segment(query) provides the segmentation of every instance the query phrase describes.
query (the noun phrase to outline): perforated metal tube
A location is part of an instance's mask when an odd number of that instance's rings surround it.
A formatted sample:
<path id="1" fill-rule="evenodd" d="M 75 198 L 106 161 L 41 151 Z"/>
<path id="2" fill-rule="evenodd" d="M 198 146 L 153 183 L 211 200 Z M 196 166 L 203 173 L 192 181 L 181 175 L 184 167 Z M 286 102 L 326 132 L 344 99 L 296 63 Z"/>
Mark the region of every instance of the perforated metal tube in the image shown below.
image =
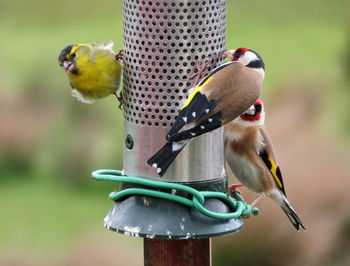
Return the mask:
<path id="1" fill-rule="evenodd" d="M 194 73 L 196 62 L 214 58 L 217 64 L 221 63 L 222 59 L 218 57 L 219 53 L 225 50 L 226 34 L 226 0 L 190 0 L 186 1 L 174 0 L 124 0 L 123 9 L 124 22 L 123 29 L 124 50 L 123 57 L 124 70 L 123 75 L 124 117 L 124 135 L 128 143 L 124 150 L 124 170 L 127 175 L 153 178 L 158 179 L 155 170 L 146 164 L 147 159 L 162 147 L 165 142 L 165 136 L 171 126 L 193 83 L 187 79 Z M 184 182 L 201 181 L 219 178 L 225 176 L 224 167 L 222 129 L 213 132 L 197 138 L 188 145 L 183 150 L 161 179 L 176 182 Z"/>

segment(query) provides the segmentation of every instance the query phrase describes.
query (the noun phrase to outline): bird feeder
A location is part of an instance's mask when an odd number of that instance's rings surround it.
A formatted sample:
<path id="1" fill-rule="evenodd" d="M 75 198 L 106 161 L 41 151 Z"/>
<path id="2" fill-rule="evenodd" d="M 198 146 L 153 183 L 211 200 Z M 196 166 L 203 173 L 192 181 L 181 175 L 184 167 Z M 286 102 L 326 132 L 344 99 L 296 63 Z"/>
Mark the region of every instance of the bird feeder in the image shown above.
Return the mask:
<path id="1" fill-rule="evenodd" d="M 169 168 L 163 177 L 158 177 L 155 169 L 147 165 L 146 161 L 165 144 L 165 137 L 185 100 L 193 83 L 189 78 L 193 73 L 196 63 L 210 59 L 212 64 L 204 74 L 208 74 L 214 66 L 222 64 L 224 59 L 221 55 L 225 50 L 226 36 L 226 0 L 123 0 L 123 63 L 124 135 L 123 176 L 140 177 L 146 181 L 159 181 L 187 186 L 202 191 L 227 192 L 227 177 L 224 169 L 223 130 L 219 129 L 196 138 L 186 146 Z M 210 218 L 196 209 L 166 199 L 137 194 L 118 199 L 105 219 L 105 224 L 108 229 L 127 235 L 145 238 L 145 259 L 153 249 L 166 244 L 169 248 L 174 242 L 161 242 L 167 240 L 181 240 L 179 245 L 186 245 L 192 240 L 204 239 L 206 242 L 195 242 L 209 250 L 208 245 L 210 237 L 234 233 L 242 228 L 243 224 L 241 218 L 223 219 Z M 232 211 L 226 203 L 218 199 L 209 197 L 202 204 L 207 210 L 220 213 L 228 213 Z M 180 189 L 156 187 L 157 192 L 190 198 L 191 194 Z M 130 188 L 143 189 L 142 183 L 137 185 L 126 182 L 122 186 L 122 191 Z"/>

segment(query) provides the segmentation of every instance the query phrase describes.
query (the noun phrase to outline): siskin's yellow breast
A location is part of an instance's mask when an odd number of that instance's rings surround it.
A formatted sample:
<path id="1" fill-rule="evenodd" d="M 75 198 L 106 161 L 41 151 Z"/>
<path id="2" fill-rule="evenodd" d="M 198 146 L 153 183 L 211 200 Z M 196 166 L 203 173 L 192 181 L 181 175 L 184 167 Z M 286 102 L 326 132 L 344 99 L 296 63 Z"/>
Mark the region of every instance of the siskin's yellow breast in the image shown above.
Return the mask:
<path id="1" fill-rule="evenodd" d="M 81 93 L 83 97 L 95 99 L 98 98 L 102 98 L 116 92 L 119 88 L 121 75 L 121 63 L 115 59 L 114 53 L 110 50 L 104 49 L 97 49 L 97 48 L 88 52 L 76 50 L 76 61 L 78 72 L 77 74 L 69 74 L 69 77 L 75 88 Z"/>

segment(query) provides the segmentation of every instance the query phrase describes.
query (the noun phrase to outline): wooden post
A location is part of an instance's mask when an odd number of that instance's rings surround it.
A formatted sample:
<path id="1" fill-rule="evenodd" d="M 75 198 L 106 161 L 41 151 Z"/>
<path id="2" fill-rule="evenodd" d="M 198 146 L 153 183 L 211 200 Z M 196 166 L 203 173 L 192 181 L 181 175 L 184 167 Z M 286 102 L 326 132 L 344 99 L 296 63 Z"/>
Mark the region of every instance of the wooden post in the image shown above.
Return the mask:
<path id="1" fill-rule="evenodd" d="M 152 239 L 144 238 L 144 266 L 173 266 L 177 265 L 186 266 L 211 266 L 211 238 L 202 239 L 180 240 L 174 240 Z"/>

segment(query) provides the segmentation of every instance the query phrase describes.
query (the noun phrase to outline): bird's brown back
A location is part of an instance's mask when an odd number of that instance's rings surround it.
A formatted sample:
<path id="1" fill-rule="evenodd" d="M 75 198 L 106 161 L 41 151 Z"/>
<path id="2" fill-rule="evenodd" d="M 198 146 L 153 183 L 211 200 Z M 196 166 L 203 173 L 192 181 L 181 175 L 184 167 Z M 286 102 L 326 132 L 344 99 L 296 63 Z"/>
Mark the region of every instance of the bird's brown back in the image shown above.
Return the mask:
<path id="1" fill-rule="evenodd" d="M 247 110 L 258 98 L 260 94 L 263 78 L 260 72 L 247 67 L 239 63 L 233 63 L 215 74 L 205 87 L 203 87 L 203 91 L 207 96 L 209 100 L 215 100 L 217 103 L 214 113 L 221 111 L 223 124 L 226 124 Z"/>

